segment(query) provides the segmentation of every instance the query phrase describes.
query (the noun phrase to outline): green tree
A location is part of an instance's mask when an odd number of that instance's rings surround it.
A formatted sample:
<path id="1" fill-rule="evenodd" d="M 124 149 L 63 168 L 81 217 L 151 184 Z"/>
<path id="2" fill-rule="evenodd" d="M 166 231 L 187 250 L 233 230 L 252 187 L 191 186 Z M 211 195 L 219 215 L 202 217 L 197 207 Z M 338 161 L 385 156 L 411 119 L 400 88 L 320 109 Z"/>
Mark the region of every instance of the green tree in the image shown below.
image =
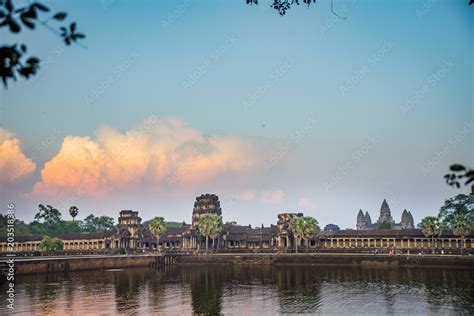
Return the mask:
<path id="1" fill-rule="evenodd" d="M 458 195 L 449 199 L 445 200 L 445 204 L 441 207 L 438 214 L 438 218 L 443 228 L 445 229 L 449 228 L 451 223 L 456 215 L 465 215 L 468 221 L 474 222 L 474 196 L 472 195 L 458 194 Z"/>
<path id="2" fill-rule="evenodd" d="M 298 249 L 299 239 L 300 237 L 301 239 L 304 234 L 304 221 L 303 217 L 300 216 L 294 217 L 290 220 L 290 228 L 294 235 L 295 239 L 295 249 L 296 253 L 298 253 Z"/>
<path id="3" fill-rule="evenodd" d="M 435 251 L 434 245 L 435 237 L 435 236 L 440 234 L 441 230 L 441 228 L 437 217 L 431 216 L 429 216 L 422 219 L 420 225 L 420 230 L 421 228 L 423 234 L 427 237 L 431 237 L 432 252 L 434 255 Z"/>
<path id="4" fill-rule="evenodd" d="M 391 223 L 387 222 L 383 222 L 379 224 L 379 229 L 391 229 L 392 227 Z"/>
<path id="5" fill-rule="evenodd" d="M 77 218 L 78 212 L 78 208 L 75 206 L 71 206 L 69 210 L 69 213 L 72 218 L 73 218 L 73 222 L 76 216 Z"/>
<path id="6" fill-rule="evenodd" d="M 210 213 L 206 214 L 202 214 L 199 219 L 198 224 L 198 228 L 201 233 L 206 237 L 206 255 L 208 252 L 208 243 L 209 237 L 213 236 L 214 237 L 218 235 L 221 232 L 222 228 L 222 220 L 220 216 L 216 214 Z"/>
<path id="7" fill-rule="evenodd" d="M 301 218 L 303 219 L 303 221 L 302 238 L 305 239 L 306 245 L 306 253 L 310 252 L 309 251 L 309 238 L 310 238 L 320 233 L 320 228 L 318 225 L 318 221 L 314 218 L 310 216 L 305 216 Z"/>
<path id="8" fill-rule="evenodd" d="M 90 233 L 98 233 L 113 229 L 115 227 L 114 224 L 114 219 L 111 217 L 107 216 L 103 216 L 97 217 L 92 214 L 91 214 L 85 218 L 82 227 L 83 225 L 83 230 Z"/>
<path id="9" fill-rule="evenodd" d="M 463 215 L 455 215 L 451 223 L 451 228 L 453 232 L 453 234 L 460 237 L 461 239 L 461 255 L 463 254 L 464 250 L 464 246 L 465 238 L 471 231 L 473 227 L 473 222 L 468 220 L 467 216 Z"/>
<path id="10" fill-rule="evenodd" d="M 166 230 L 166 224 L 163 217 L 156 217 L 152 219 L 149 224 L 149 228 L 152 234 L 156 237 L 157 241 L 157 251 L 159 248 L 159 242 L 161 234 L 165 232 Z"/>
<path id="11" fill-rule="evenodd" d="M 31 231 L 30 230 L 29 225 L 18 219 L 15 219 L 14 223 L 15 227 L 15 235 L 18 236 L 25 236 L 32 235 Z M 6 236 L 7 232 L 8 222 L 8 218 L 2 214 L 0 214 L 0 235 L 2 236 Z"/>
<path id="12" fill-rule="evenodd" d="M 32 235 L 31 231 L 28 224 L 24 223 L 24 222 L 19 220 L 15 220 L 15 235 L 20 236 L 25 236 Z"/>
<path id="13" fill-rule="evenodd" d="M 55 237 L 52 238 L 46 235 L 46 237 L 45 235 L 40 243 L 39 248 L 44 251 L 48 251 L 61 250 L 63 249 L 64 245 L 63 241 Z"/>
<path id="14" fill-rule="evenodd" d="M 56 224 L 60 222 L 61 220 L 61 214 L 59 210 L 50 205 L 45 206 L 41 204 L 39 206 L 39 211 L 35 216 L 34 218 L 39 221 L 42 221 L 47 224 Z"/>
<path id="15" fill-rule="evenodd" d="M 80 221 L 62 221 L 60 225 L 60 233 L 58 234 L 79 234 L 84 233 L 84 230 L 82 228 L 83 223 Z"/>
<path id="16" fill-rule="evenodd" d="M 170 222 L 166 221 L 164 222 L 165 224 L 166 230 L 170 228 L 179 228 L 185 226 L 186 224 L 183 220 L 183 222 L 172 221 Z M 143 226 L 148 227 L 153 219 L 149 219 L 151 220 L 144 221 L 142 224 Z"/>

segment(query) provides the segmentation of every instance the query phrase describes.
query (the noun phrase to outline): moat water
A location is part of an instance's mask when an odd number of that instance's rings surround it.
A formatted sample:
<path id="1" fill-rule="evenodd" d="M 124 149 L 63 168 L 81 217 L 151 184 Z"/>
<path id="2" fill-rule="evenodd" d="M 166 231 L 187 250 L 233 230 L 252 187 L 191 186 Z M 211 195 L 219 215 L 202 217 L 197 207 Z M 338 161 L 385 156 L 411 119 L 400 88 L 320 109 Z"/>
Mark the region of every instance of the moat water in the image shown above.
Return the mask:
<path id="1" fill-rule="evenodd" d="M 351 315 L 357 314 L 426 315 L 474 314 L 474 269 L 415 268 L 335 267 L 286 267 L 209 265 L 176 267 L 161 269 L 133 269 L 69 273 L 63 274 L 18 277 L 16 287 L 15 308 L 12 312 L 6 308 L 5 293 L 5 284 L 1 284 L 1 299 L 0 314 L 37 315 L 184 315 L 196 314 L 265 315 L 303 313 L 310 314 Z"/>

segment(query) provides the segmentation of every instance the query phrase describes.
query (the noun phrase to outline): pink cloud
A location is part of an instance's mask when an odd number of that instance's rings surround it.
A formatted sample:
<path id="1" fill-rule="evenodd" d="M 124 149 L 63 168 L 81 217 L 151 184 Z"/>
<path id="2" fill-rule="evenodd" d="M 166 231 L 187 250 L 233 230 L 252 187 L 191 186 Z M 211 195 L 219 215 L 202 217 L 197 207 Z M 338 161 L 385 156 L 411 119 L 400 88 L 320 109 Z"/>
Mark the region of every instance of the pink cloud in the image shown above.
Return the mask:
<path id="1" fill-rule="evenodd" d="M 262 202 L 272 204 L 279 204 L 283 202 L 284 201 L 284 197 L 285 195 L 283 190 L 279 189 L 274 189 L 276 190 L 263 190 L 260 195 L 260 198 Z"/>
<path id="2" fill-rule="evenodd" d="M 240 197 L 241 199 L 246 201 L 250 201 L 255 199 L 257 194 L 256 190 L 247 190 L 240 193 Z"/>
<path id="3" fill-rule="evenodd" d="M 302 209 L 303 210 L 315 210 L 316 208 L 316 206 L 312 200 L 312 199 L 305 197 L 303 197 L 299 199 L 298 203 L 298 207 Z"/>

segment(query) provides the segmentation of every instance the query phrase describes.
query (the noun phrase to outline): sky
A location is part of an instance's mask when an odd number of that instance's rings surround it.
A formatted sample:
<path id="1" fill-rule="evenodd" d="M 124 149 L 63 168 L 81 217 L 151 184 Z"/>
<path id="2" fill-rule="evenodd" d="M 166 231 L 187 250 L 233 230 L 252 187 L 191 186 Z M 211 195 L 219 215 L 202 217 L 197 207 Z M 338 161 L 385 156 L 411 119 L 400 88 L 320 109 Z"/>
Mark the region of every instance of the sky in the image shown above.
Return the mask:
<path id="1" fill-rule="evenodd" d="M 445 199 L 470 190 L 465 187 L 457 190 L 445 185 L 443 176 L 455 161 L 474 167 L 473 64 L 473 8 L 464 1 L 404 1 L 334 0 L 334 9 L 344 20 L 332 14 L 330 0 L 292 8 L 283 18 L 264 1 L 257 6 L 246 5 L 244 1 L 177 0 L 161 1 L 90 0 L 86 1 L 43 1 L 54 10 L 68 12 L 68 21 L 76 21 L 79 31 L 87 35 L 81 46 L 64 47 L 59 38 L 44 28 L 13 35 L 2 29 L 2 41 L 27 43 L 30 52 L 41 59 L 42 67 L 37 75 L 29 80 L 19 79 L 0 91 L 0 139 L 1 211 L 6 212 L 7 203 L 15 202 L 17 218 L 31 221 L 40 204 L 50 204 L 59 208 L 65 219 L 72 204 L 79 208 L 79 220 L 90 214 L 117 217 L 121 209 L 136 209 L 145 220 L 159 215 L 170 221 L 190 221 L 195 197 L 205 193 L 215 193 L 220 197 L 224 220 L 254 225 L 275 224 L 279 212 L 302 212 L 316 218 L 322 226 L 333 222 L 344 228 L 354 228 L 358 210 L 368 211 L 376 220 L 383 198 L 387 199 L 395 220 L 399 222 L 403 209 L 411 211 L 417 223 L 424 216 L 437 214 Z"/>

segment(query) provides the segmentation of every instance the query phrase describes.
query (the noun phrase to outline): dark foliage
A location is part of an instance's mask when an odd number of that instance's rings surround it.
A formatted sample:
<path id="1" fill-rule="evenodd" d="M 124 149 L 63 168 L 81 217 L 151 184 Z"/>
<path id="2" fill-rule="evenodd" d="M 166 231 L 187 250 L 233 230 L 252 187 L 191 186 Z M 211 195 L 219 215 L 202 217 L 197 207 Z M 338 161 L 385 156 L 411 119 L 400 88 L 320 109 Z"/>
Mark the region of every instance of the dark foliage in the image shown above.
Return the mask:
<path id="1" fill-rule="evenodd" d="M 277 10 L 280 15 L 280 16 L 284 16 L 289 9 L 293 6 L 296 5 L 305 4 L 308 6 L 312 3 L 316 3 L 316 0 L 273 0 L 273 2 L 270 7 L 276 10 Z M 248 5 L 253 5 L 253 4 L 257 5 L 259 4 L 259 0 L 245 0 Z M 331 0 L 331 10 L 334 15 L 342 19 L 345 19 L 345 17 L 342 17 L 336 13 L 333 7 L 333 0 Z M 472 5 L 474 2 L 474 0 L 469 0 L 469 5 Z"/>
<path id="2" fill-rule="evenodd" d="M 95 216 L 91 214 L 84 219 L 84 224 L 83 222 L 82 228 L 84 232 L 93 233 L 98 233 L 113 229 L 115 227 L 113 218 L 108 216 Z"/>
<path id="3" fill-rule="evenodd" d="M 448 185 L 458 188 L 460 188 L 461 184 L 460 182 L 464 181 L 463 185 L 467 185 L 471 184 L 472 188 L 472 194 L 474 194 L 474 169 L 472 169 L 460 164 L 452 164 L 450 168 L 451 173 L 446 174 L 444 177 Z"/>
<path id="4" fill-rule="evenodd" d="M 379 229 L 391 229 L 392 227 L 391 223 L 387 222 L 383 222 L 379 224 Z"/>
<path id="5" fill-rule="evenodd" d="M 444 204 L 440 209 L 438 214 L 438 218 L 443 229 L 448 229 L 452 224 L 455 217 L 459 215 L 464 215 L 470 223 L 474 223 L 474 196 L 470 195 L 460 194 L 456 196 L 446 200 Z"/>
<path id="6" fill-rule="evenodd" d="M 39 16 L 50 11 L 48 7 L 38 2 L 33 2 L 24 6 L 19 7 L 15 7 L 12 0 L 0 0 L 0 29 L 6 29 L 13 34 L 18 34 L 24 29 L 35 30 L 37 25 L 41 25 L 50 31 L 61 37 L 65 44 L 69 45 L 76 42 L 80 39 L 85 38 L 85 35 L 76 31 L 76 22 L 70 23 L 69 27 L 61 26 L 58 30 L 49 24 L 51 21 L 62 22 L 66 19 L 67 13 L 63 12 L 59 12 L 43 20 Z M 8 85 L 8 80 L 16 80 L 18 76 L 28 79 L 37 73 L 40 65 L 40 59 L 37 57 L 26 57 L 27 48 L 26 44 L 18 44 L 0 46 L 0 76 L 6 89 Z"/>
<path id="7" fill-rule="evenodd" d="M 307 5 L 308 6 L 312 3 L 316 3 L 316 0 L 274 0 L 272 4 L 271 3 L 271 8 L 277 10 L 280 15 L 280 16 L 284 16 L 286 13 L 286 11 L 290 9 L 292 5 L 299 5 L 302 3 Z M 251 5 L 253 4 L 258 5 L 258 0 L 246 0 L 246 3 Z"/>

